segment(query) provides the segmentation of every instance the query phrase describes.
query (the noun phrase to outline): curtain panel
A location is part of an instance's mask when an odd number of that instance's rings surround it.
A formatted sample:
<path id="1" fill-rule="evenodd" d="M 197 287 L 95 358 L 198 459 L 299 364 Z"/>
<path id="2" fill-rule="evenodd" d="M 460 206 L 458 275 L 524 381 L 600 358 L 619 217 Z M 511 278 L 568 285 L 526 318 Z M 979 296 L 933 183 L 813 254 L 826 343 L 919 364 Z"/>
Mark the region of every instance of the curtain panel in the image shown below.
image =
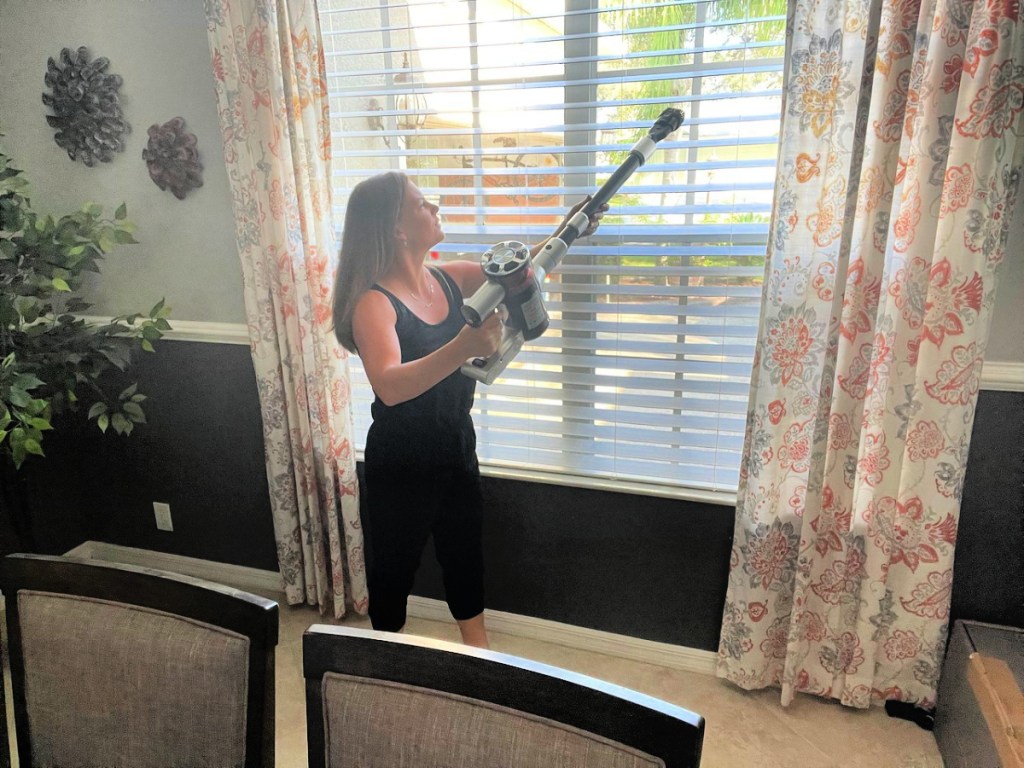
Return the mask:
<path id="1" fill-rule="evenodd" d="M 813 693 L 857 708 L 892 699 L 933 706 L 947 632 L 960 499 L 997 277 L 1021 175 L 1024 95 L 1024 32 L 1018 0 L 793 0 L 790 6 L 780 160 L 741 475 L 733 550 L 719 653 L 719 675 L 746 689 L 780 685 L 784 705 L 798 692 Z"/>
<path id="2" fill-rule="evenodd" d="M 315 0 L 206 0 L 206 11 L 216 93 L 242 269 L 246 313 L 263 419 L 267 472 L 280 568 L 289 604 L 309 603 L 340 618 L 349 606 L 365 614 L 367 596 L 350 407 L 348 360 L 334 340 L 331 325 L 331 286 L 337 258 L 331 219 L 331 145 L 325 67 Z"/>

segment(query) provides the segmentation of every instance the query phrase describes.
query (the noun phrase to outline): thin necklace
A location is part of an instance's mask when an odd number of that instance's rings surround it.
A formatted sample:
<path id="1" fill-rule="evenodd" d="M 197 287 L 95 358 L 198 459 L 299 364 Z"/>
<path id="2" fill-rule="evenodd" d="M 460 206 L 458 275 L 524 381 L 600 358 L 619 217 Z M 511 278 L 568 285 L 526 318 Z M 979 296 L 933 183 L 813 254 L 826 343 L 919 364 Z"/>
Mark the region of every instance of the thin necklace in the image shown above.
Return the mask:
<path id="1" fill-rule="evenodd" d="M 427 284 L 429 297 L 430 298 L 429 302 L 422 300 L 417 294 L 411 290 L 408 291 L 411 297 L 428 308 L 432 307 L 434 300 L 433 278 L 428 274 L 428 280 Z"/>

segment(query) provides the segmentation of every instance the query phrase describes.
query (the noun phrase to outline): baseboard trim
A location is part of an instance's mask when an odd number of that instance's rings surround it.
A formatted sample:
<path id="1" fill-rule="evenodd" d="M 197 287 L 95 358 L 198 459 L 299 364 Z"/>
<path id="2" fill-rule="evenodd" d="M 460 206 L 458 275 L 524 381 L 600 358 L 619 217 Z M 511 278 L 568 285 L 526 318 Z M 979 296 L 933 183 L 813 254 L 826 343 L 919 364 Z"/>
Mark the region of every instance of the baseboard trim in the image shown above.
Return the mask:
<path id="1" fill-rule="evenodd" d="M 68 556 L 99 560 L 105 562 L 116 562 L 162 570 L 216 582 L 244 590 L 284 593 L 280 573 L 238 565 L 221 563 L 191 557 L 96 541 L 87 541 L 64 554 Z"/>
<path id="2" fill-rule="evenodd" d="M 485 614 L 488 627 L 492 631 L 628 660 L 708 675 L 715 675 L 716 654 L 712 652 L 621 635 L 507 612 L 487 610 Z M 65 553 L 69 556 L 154 568 L 217 582 L 245 590 L 283 593 L 280 575 L 274 572 L 96 541 L 87 541 Z M 453 621 L 444 601 L 416 596 L 411 596 L 408 603 L 408 615 L 415 618 L 445 622 Z"/>
<path id="3" fill-rule="evenodd" d="M 696 673 L 715 675 L 717 655 L 713 652 L 626 636 L 502 611 L 485 610 L 487 627 L 491 631 L 564 646 L 575 649 Z M 438 621 L 452 621 L 447 605 L 443 601 L 411 595 L 408 604 L 408 616 Z"/>

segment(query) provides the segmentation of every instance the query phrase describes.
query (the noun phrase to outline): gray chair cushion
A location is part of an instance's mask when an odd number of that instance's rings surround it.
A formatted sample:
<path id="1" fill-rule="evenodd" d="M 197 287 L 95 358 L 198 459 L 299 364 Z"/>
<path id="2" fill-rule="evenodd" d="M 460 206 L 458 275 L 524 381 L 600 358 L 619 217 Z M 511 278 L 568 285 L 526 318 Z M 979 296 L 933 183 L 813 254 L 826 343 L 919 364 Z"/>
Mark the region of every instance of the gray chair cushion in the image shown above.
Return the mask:
<path id="1" fill-rule="evenodd" d="M 388 681 L 376 681 L 328 672 L 323 679 L 326 761 L 330 768 L 605 768 L 648 768 L 665 765 L 662 761 L 616 742 L 540 717 L 474 699 Z"/>
<path id="2" fill-rule="evenodd" d="M 248 680 L 248 639 L 235 633 L 163 612 L 108 601 L 22 590 L 18 594 L 25 667 L 25 692 L 36 767 L 166 768 L 173 766 L 224 768 L 243 765 L 245 755 L 246 699 Z"/>

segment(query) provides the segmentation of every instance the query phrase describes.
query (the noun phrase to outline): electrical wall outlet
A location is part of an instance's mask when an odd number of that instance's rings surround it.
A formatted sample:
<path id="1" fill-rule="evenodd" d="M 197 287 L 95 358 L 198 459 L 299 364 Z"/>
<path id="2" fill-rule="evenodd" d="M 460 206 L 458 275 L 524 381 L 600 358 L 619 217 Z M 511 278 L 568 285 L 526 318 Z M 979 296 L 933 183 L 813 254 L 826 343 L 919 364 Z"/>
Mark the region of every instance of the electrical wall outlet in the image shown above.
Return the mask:
<path id="1" fill-rule="evenodd" d="M 169 504 L 154 501 L 153 506 L 157 529 L 165 531 L 173 531 L 172 519 Z"/>

